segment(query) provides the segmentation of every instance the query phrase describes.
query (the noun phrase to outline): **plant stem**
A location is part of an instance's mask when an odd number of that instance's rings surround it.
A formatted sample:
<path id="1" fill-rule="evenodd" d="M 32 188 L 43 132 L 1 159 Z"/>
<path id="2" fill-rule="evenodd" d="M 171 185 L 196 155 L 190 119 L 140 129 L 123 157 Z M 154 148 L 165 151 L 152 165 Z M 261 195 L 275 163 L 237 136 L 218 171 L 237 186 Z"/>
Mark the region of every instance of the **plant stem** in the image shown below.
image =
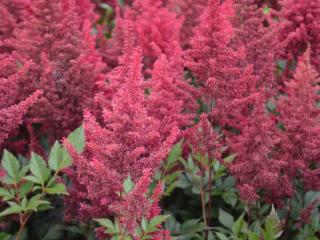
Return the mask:
<path id="1" fill-rule="evenodd" d="M 207 219 L 208 217 L 207 222 L 209 228 L 211 226 L 211 222 L 212 206 L 212 199 L 211 194 L 213 185 L 212 178 L 213 171 L 212 170 L 212 160 L 209 161 L 208 179 L 208 193 L 209 199 L 207 211 Z"/>
<path id="2" fill-rule="evenodd" d="M 21 237 L 21 235 L 26 224 L 31 215 L 32 214 L 27 214 L 24 218 L 23 214 L 20 219 L 22 219 L 22 222 L 20 222 L 20 226 L 16 237 L 16 240 L 19 240 Z"/>

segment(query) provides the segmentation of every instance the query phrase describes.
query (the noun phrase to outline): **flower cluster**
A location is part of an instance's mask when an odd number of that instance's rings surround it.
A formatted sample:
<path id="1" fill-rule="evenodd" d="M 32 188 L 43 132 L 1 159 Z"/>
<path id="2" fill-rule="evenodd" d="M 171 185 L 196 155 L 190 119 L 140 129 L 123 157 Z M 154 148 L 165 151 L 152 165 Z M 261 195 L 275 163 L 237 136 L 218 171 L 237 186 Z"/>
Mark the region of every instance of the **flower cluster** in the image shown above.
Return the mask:
<path id="1" fill-rule="evenodd" d="M 91 25 L 90 21 L 93 17 L 87 1 L 53 1 L 35 0 L 30 3 L 30 13 L 27 19 L 19 24 L 21 29 L 13 33 L 13 37 L 4 40 L 4 43 L 12 49 L 23 64 L 30 62 L 30 68 L 27 76 L 18 83 L 17 93 L 17 100 L 22 100 L 37 90 L 42 90 L 43 94 L 41 103 L 31 111 L 29 117 L 34 124 L 40 125 L 42 130 L 37 132 L 37 136 L 32 136 L 34 131 L 31 126 L 29 133 L 31 138 L 40 138 L 41 135 L 46 135 L 49 139 L 50 143 L 64 136 L 81 124 L 82 118 L 82 112 L 84 108 L 89 108 L 92 106 L 96 82 L 100 81 L 104 77 L 102 73 L 104 68 L 102 61 L 95 48 L 95 40 L 91 35 Z"/>
<path id="2" fill-rule="evenodd" d="M 127 70 L 124 74 L 123 82 L 114 96 L 112 100 L 111 108 L 104 108 L 103 117 L 103 123 L 101 126 L 90 113 L 86 112 L 84 118 L 84 127 L 87 144 L 84 153 L 80 155 L 76 154 L 71 148 L 75 162 L 75 168 L 72 177 L 73 181 L 82 185 L 82 191 L 74 195 L 80 195 L 84 190 L 85 196 L 83 200 L 73 202 L 78 205 L 77 208 L 67 203 L 76 212 L 68 211 L 66 213 L 78 218 L 87 218 L 108 216 L 114 209 L 121 212 L 119 207 L 109 208 L 116 201 L 130 201 L 128 200 L 119 198 L 118 194 L 122 189 L 122 182 L 129 176 L 137 183 L 144 173 L 144 169 L 149 169 L 152 173 L 160 164 L 161 160 L 165 157 L 176 138 L 178 130 L 175 126 L 171 130 L 171 134 L 165 138 L 161 136 L 159 127 L 160 125 L 158 120 L 148 115 L 145 103 L 145 99 L 143 91 L 141 87 L 142 81 L 141 68 L 142 54 L 140 49 L 133 49 L 129 58 L 125 62 Z M 138 200 L 136 204 L 141 204 Z M 147 179 L 150 177 L 148 173 Z"/>

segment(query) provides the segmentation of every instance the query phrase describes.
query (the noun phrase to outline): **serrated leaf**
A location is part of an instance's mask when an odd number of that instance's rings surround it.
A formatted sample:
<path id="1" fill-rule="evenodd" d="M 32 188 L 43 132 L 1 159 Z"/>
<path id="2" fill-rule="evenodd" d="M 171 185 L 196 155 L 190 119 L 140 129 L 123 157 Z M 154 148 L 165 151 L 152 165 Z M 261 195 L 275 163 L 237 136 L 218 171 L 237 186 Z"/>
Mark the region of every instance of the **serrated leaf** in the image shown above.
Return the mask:
<path id="1" fill-rule="evenodd" d="M 32 190 L 33 184 L 32 182 L 26 182 L 24 183 L 20 186 L 18 190 L 19 192 L 20 197 L 22 197 L 22 198 L 26 196 L 28 192 L 29 193 Z"/>
<path id="2" fill-rule="evenodd" d="M 35 177 L 39 180 L 39 183 L 44 184 L 48 179 L 50 174 L 50 170 L 48 169 L 44 160 L 42 157 L 34 153 L 32 153 L 30 163 L 30 170 Z"/>
<path id="3" fill-rule="evenodd" d="M 22 179 L 24 179 L 31 182 L 38 184 L 42 184 L 41 183 L 40 179 L 39 179 L 34 176 L 33 176 L 29 175 L 31 176 L 26 176 Z"/>
<path id="4" fill-rule="evenodd" d="M 163 223 L 166 219 L 170 217 L 170 215 L 160 215 L 153 217 L 150 221 L 149 226 L 151 227 L 155 227 Z"/>
<path id="5" fill-rule="evenodd" d="M 236 154 L 232 154 L 228 156 L 223 159 L 224 162 L 231 163 L 234 161 L 237 155 Z"/>
<path id="6" fill-rule="evenodd" d="M 50 202 L 49 202 L 45 200 L 41 200 L 41 195 L 39 194 L 34 196 L 28 201 L 27 205 L 27 209 L 29 210 L 38 211 L 39 206 L 43 205 L 43 204 L 47 205 L 49 204 L 50 206 Z"/>
<path id="7" fill-rule="evenodd" d="M 0 187 L 0 197 L 3 198 L 4 201 L 10 200 L 14 198 L 15 196 L 9 192 L 9 190 Z"/>
<path id="8" fill-rule="evenodd" d="M 186 235 L 194 234 L 198 232 L 202 232 L 204 228 L 204 226 L 202 222 L 200 222 L 200 219 L 191 219 L 186 221 L 181 224 L 181 234 Z"/>
<path id="9" fill-rule="evenodd" d="M 66 149 L 62 148 L 58 141 L 56 141 L 50 151 L 48 163 L 49 163 L 49 167 L 53 170 L 57 172 L 62 170 L 63 169 L 72 165 L 72 160 Z"/>
<path id="10" fill-rule="evenodd" d="M 4 152 L 2 162 L 1 164 L 4 170 L 6 171 L 7 175 L 13 179 L 15 183 L 17 183 L 21 180 L 19 178 L 20 164 L 17 158 L 7 150 L 4 150 Z"/>
<path id="11" fill-rule="evenodd" d="M 219 221 L 221 224 L 229 229 L 232 229 L 232 227 L 234 223 L 234 219 L 232 215 L 225 211 L 221 209 L 219 209 L 219 215 L 218 217 Z"/>
<path id="12" fill-rule="evenodd" d="M 10 207 L 6 208 L 5 210 L 0 213 L 0 217 L 6 216 L 9 215 L 21 213 L 23 210 L 19 205 L 15 204 L 11 204 Z"/>
<path id="13" fill-rule="evenodd" d="M 167 159 L 168 161 L 168 165 L 173 165 L 171 164 L 175 162 L 181 157 L 182 153 L 182 142 L 179 142 L 173 146 L 169 154 L 168 155 Z"/>
<path id="14" fill-rule="evenodd" d="M 234 223 L 232 227 L 232 231 L 235 237 L 236 236 L 238 237 L 245 224 L 244 218 L 244 214 L 242 214 Z"/>
<path id="15" fill-rule="evenodd" d="M 104 218 L 105 219 L 93 219 L 97 222 L 102 226 L 106 228 L 108 230 L 112 232 L 108 232 L 112 234 L 113 233 L 117 233 L 116 229 L 112 221 L 108 219 Z"/>
<path id="16" fill-rule="evenodd" d="M 62 195 L 60 194 L 68 195 L 68 193 L 64 184 L 62 183 L 58 183 L 51 187 L 46 189 L 46 192 L 49 194 L 53 194 Z"/>
<path id="17" fill-rule="evenodd" d="M 125 180 L 123 184 L 123 188 L 125 193 L 128 193 L 134 188 L 135 184 L 131 179 L 131 178 L 129 175 L 126 180 Z"/>
<path id="18" fill-rule="evenodd" d="M 141 222 L 141 226 L 142 230 L 146 233 L 148 232 L 148 220 L 145 218 L 143 218 Z"/>
<path id="19" fill-rule="evenodd" d="M 69 135 L 67 139 L 69 140 L 69 141 L 74 147 L 79 154 L 84 150 L 85 144 L 85 136 L 83 127 L 82 126 L 78 128 Z"/>
<path id="20" fill-rule="evenodd" d="M 265 240 L 274 240 L 279 238 L 282 234 L 281 223 L 279 218 L 273 206 L 270 213 L 266 219 L 265 224 L 265 228 L 263 231 L 263 236 Z"/>

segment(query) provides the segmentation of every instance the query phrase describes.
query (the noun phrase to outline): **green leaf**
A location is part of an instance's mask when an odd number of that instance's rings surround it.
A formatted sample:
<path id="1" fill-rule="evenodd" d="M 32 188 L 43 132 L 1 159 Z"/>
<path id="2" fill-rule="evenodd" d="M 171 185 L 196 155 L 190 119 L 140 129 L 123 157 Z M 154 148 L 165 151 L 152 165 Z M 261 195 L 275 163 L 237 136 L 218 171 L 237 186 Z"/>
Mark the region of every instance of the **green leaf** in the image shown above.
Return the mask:
<path id="1" fill-rule="evenodd" d="M 69 135 L 68 138 L 67 138 L 74 147 L 78 153 L 80 153 L 84 150 L 85 144 L 85 136 L 84 131 L 82 126 L 81 126 Z"/>
<path id="2" fill-rule="evenodd" d="M 265 228 L 263 231 L 263 236 L 265 240 L 274 240 L 279 238 L 282 234 L 281 223 L 279 218 L 273 206 L 270 213 L 266 219 L 265 224 Z"/>
<path id="3" fill-rule="evenodd" d="M 224 162 L 228 163 L 232 163 L 236 157 L 236 154 L 232 154 L 228 156 L 223 159 Z"/>
<path id="4" fill-rule="evenodd" d="M 249 240 L 260 240 L 260 238 L 258 234 L 254 232 L 249 231 L 248 234 Z"/>
<path id="5" fill-rule="evenodd" d="M 268 14 L 270 13 L 270 8 L 267 6 L 266 5 L 263 9 L 263 14 L 267 15 Z"/>
<path id="6" fill-rule="evenodd" d="M 50 170 L 47 167 L 45 162 L 42 157 L 34 153 L 32 153 L 30 163 L 30 169 L 33 175 L 38 179 L 39 183 L 44 184 L 48 179 L 50 174 Z"/>
<path id="7" fill-rule="evenodd" d="M 39 210 L 39 206 L 44 205 L 42 204 L 47 205 L 49 204 L 50 206 L 50 202 L 46 201 L 47 200 L 43 200 L 39 199 L 43 196 L 40 194 L 34 196 L 28 201 L 26 209 L 27 208 L 29 210 L 37 211 Z"/>
<path id="8" fill-rule="evenodd" d="M 148 220 L 145 218 L 143 218 L 141 222 L 141 226 L 142 230 L 146 233 L 148 232 Z"/>
<path id="9" fill-rule="evenodd" d="M 3 232 L 0 232 L 0 240 L 10 240 L 11 239 L 11 235 Z"/>
<path id="10" fill-rule="evenodd" d="M 22 184 L 20 188 L 18 189 L 20 197 L 22 198 L 24 197 L 32 190 L 33 184 L 32 182 L 24 182 L 26 183 Z"/>
<path id="11" fill-rule="evenodd" d="M 46 192 L 49 194 L 53 194 L 62 195 L 60 194 L 68 195 L 68 193 L 64 184 L 62 183 L 58 183 L 51 187 L 46 189 Z"/>
<path id="12" fill-rule="evenodd" d="M 126 180 L 125 180 L 123 184 L 123 188 L 125 193 L 128 193 L 134 188 L 135 184 L 131 179 L 131 178 L 129 175 Z"/>
<path id="13" fill-rule="evenodd" d="M 150 222 L 149 226 L 152 227 L 156 227 L 161 224 L 168 218 L 171 216 L 169 215 L 160 215 L 153 217 L 150 221 Z"/>
<path id="14" fill-rule="evenodd" d="M 108 219 L 104 218 L 102 219 L 93 219 L 96 221 L 102 226 L 107 229 L 107 232 L 111 234 L 116 234 L 117 232 L 117 230 L 114 225 L 112 221 Z"/>
<path id="15" fill-rule="evenodd" d="M 169 154 L 167 159 L 168 161 L 168 165 L 172 165 L 175 162 L 181 157 L 182 153 L 182 143 L 181 141 L 179 142 L 178 143 L 174 145 Z"/>
<path id="16" fill-rule="evenodd" d="M 244 214 L 242 214 L 234 223 L 232 227 L 232 231 L 234 235 L 238 237 L 241 232 L 241 231 L 244 227 L 245 223 L 244 218 Z"/>
<path id="17" fill-rule="evenodd" d="M 26 176 L 22 179 L 24 179 L 31 182 L 38 184 L 41 184 L 41 180 L 40 180 L 34 176 Z M 39 189 L 41 189 L 40 187 Z"/>
<path id="18" fill-rule="evenodd" d="M 61 224 L 56 224 L 52 226 L 51 226 L 45 234 L 45 235 L 41 237 L 41 240 L 54 240 L 61 239 L 62 235 L 63 236 L 65 228 L 65 226 Z"/>
<path id="19" fill-rule="evenodd" d="M 6 172 L 9 177 L 10 177 L 17 183 L 20 181 L 19 176 L 20 164 L 16 157 L 8 151 L 4 149 L 4 153 L 1 165 Z"/>
<path id="20" fill-rule="evenodd" d="M 57 172 L 62 170 L 63 169 L 72 165 L 72 160 L 66 149 L 62 148 L 58 141 L 57 140 L 51 149 L 49 156 L 49 161 L 48 159 L 49 166 L 51 169 Z"/>
<path id="21" fill-rule="evenodd" d="M 11 202 L 9 202 L 10 206 L 0 213 L 0 217 L 1 217 L 9 215 L 21 213 L 23 210 L 18 204 Z"/>
<path id="22" fill-rule="evenodd" d="M 204 228 L 204 226 L 202 222 L 200 222 L 200 219 L 191 219 L 186 221 L 181 224 L 181 234 L 186 235 L 194 234 L 198 232 L 202 232 Z"/>
<path id="23" fill-rule="evenodd" d="M 221 240 L 229 240 L 229 238 L 222 233 L 216 232 L 217 237 Z"/>
<path id="24" fill-rule="evenodd" d="M 9 192 L 9 190 L 0 187 L 0 197 L 2 197 L 4 201 L 10 200 L 14 198 L 15 196 Z"/>
<path id="25" fill-rule="evenodd" d="M 221 224 L 229 229 L 232 229 L 232 227 L 234 223 L 234 219 L 232 215 L 228 213 L 221 209 L 219 209 L 219 215 L 218 217 L 219 221 Z"/>

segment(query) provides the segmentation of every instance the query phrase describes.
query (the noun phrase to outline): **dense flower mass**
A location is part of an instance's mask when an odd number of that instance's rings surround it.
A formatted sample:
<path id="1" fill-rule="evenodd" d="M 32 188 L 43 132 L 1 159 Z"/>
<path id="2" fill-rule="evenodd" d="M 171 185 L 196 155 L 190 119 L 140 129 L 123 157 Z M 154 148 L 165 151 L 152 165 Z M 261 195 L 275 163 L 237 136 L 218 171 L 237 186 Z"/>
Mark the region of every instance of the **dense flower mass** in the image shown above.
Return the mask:
<path id="1" fill-rule="evenodd" d="M 280 1 L 282 6 L 281 16 L 286 20 L 285 23 L 286 25 L 281 35 L 282 40 L 287 39 L 288 43 L 285 49 L 286 57 L 288 61 L 288 68 L 292 69 L 294 66 L 299 56 L 301 56 L 306 49 L 308 45 L 310 45 L 311 51 L 311 62 L 318 71 L 320 71 L 320 61 L 319 57 L 320 41 L 320 36 L 319 32 L 320 28 L 320 1 L 318 0 L 307 1 L 299 0 L 284 0 Z"/>
<path id="2" fill-rule="evenodd" d="M 319 182 L 315 179 L 319 179 L 320 169 L 315 166 L 318 166 L 320 156 L 320 152 L 319 148 L 320 140 L 318 136 L 317 137 L 320 127 L 320 109 L 315 105 L 320 99 L 318 94 L 320 78 L 318 74 L 310 63 L 310 49 L 301 57 L 300 57 L 294 78 L 286 84 L 285 93 L 286 95 L 281 97 L 278 102 L 279 120 L 284 125 L 283 136 L 283 157 L 288 163 L 288 167 L 290 167 L 290 176 L 293 177 L 297 176 L 302 178 L 305 184 L 306 188 L 316 190 L 320 187 Z"/>
<path id="3" fill-rule="evenodd" d="M 27 110 L 36 102 L 41 92 L 39 91 L 36 92 L 22 101 L 18 103 L 15 102 L 17 95 L 18 82 L 25 77 L 27 71 L 30 66 L 29 63 L 23 66 L 18 70 L 16 66 L 17 62 L 14 58 L 10 56 L 0 61 L 0 112 L 0 145 L 8 137 L 10 132 L 19 126 L 22 122 L 24 114 L 26 114 Z"/>
<path id="4" fill-rule="evenodd" d="M 0 0 L 0 154 L 3 158 L 0 169 L 0 232 L 8 232 L 17 239 L 59 239 L 62 235 L 67 240 L 91 238 L 94 231 L 99 239 L 166 240 L 172 235 L 175 239 L 266 239 L 270 236 L 278 236 L 284 239 L 315 239 L 319 234 L 317 223 L 319 218 L 320 162 L 320 0 L 18 0 Z M 34 212 L 48 210 L 51 199 L 60 209 L 52 211 L 54 225 L 35 233 L 35 227 L 43 216 Z M 70 194 L 64 197 L 44 198 L 48 194 Z M 161 214 L 173 215 L 170 219 Z M 60 224 L 63 214 L 66 221 Z"/>
<path id="5" fill-rule="evenodd" d="M 131 52 L 130 56 L 125 63 L 127 66 L 123 82 L 119 89 L 112 99 L 112 104 L 111 109 L 104 108 L 103 121 L 103 126 L 99 125 L 91 114 L 87 112 L 85 113 L 84 126 L 87 144 L 84 153 L 80 156 L 74 156 L 76 169 L 73 176 L 74 180 L 80 183 L 85 192 L 84 200 L 78 202 L 74 201 L 79 205 L 77 211 L 72 213 L 74 217 L 82 218 L 106 216 L 110 211 L 109 206 L 117 199 L 121 200 L 116 193 L 122 190 L 122 182 L 130 175 L 135 182 L 143 175 L 143 170 L 148 168 L 152 172 L 160 165 L 160 161 L 165 157 L 176 137 L 177 133 L 177 127 L 171 128 L 171 134 L 164 139 L 160 133 L 159 124 L 158 120 L 148 115 L 145 104 L 144 96 L 142 88 L 141 62 L 142 58 L 141 50 L 136 49 Z M 100 191 L 95 190 L 99 187 Z"/>
<path id="6" fill-rule="evenodd" d="M 21 62 L 31 62 L 31 64 L 28 75 L 18 83 L 18 100 L 22 99 L 39 89 L 43 91 L 43 98 L 40 104 L 31 112 L 29 117 L 37 124 L 41 124 L 43 133 L 37 133 L 38 137 L 43 134 L 48 136 L 51 142 L 56 139 L 60 138 L 77 127 L 81 123 L 83 108 L 91 108 L 95 89 L 95 83 L 103 78 L 102 71 L 104 67 L 94 47 L 94 40 L 90 33 L 90 10 L 86 9 L 84 5 L 78 5 L 73 1 L 46 1 L 36 0 L 31 2 L 29 20 L 21 23 L 21 30 L 15 33 L 13 38 L 4 40 L 5 43 L 13 49 L 18 56 Z"/>
<path id="7" fill-rule="evenodd" d="M 106 56 L 105 59 L 109 62 L 114 62 L 117 53 L 120 53 L 119 49 L 123 47 L 124 43 L 125 33 L 127 25 L 125 21 L 131 21 L 133 26 L 133 32 L 135 36 L 135 40 L 142 49 L 144 57 L 143 61 L 145 69 L 152 69 L 153 64 L 158 55 L 158 48 L 164 54 L 169 57 L 173 57 L 175 52 L 176 51 L 171 51 L 176 48 L 178 43 L 180 46 L 180 36 L 182 21 L 174 12 L 170 12 L 168 8 L 163 4 L 163 0 L 150 1 L 140 0 L 134 0 L 131 6 L 124 7 L 123 16 L 118 16 L 122 13 L 118 11 L 116 20 L 118 24 L 113 33 L 110 41 L 102 45 L 103 46 L 102 50 L 106 50 L 110 52 L 112 56 Z"/>

